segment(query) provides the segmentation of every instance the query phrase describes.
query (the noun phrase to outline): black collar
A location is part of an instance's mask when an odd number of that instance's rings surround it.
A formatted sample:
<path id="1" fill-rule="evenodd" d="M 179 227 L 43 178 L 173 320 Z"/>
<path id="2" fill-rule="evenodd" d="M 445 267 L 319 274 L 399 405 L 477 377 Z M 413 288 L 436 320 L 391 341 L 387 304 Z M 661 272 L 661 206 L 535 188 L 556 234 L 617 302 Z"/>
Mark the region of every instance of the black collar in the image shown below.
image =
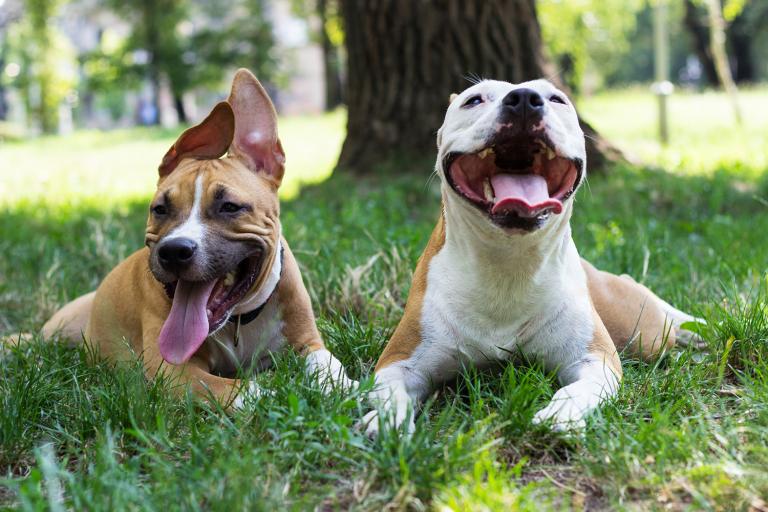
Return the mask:
<path id="1" fill-rule="evenodd" d="M 233 315 L 229 317 L 228 321 L 235 324 L 246 325 L 255 320 L 261 313 L 266 305 L 276 292 L 284 269 L 284 252 L 282 244 L 280 244 L 280 260 L 281 262 L 280 277 L 275 287 L 267 299 L 258 307 L 248 312 L 238 315 Z"/>

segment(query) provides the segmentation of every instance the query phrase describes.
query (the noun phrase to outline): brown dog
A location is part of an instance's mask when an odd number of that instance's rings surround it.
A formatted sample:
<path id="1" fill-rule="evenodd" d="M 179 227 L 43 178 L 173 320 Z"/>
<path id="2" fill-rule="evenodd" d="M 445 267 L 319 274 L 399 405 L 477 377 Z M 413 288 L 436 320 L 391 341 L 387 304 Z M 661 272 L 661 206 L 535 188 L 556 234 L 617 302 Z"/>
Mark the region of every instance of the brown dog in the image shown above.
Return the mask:
<path id="1" fill-rule="evenodd" d="M 346 388 L 352 384 L 337 359 L 326 350 L 316 326 L 310 300 L 295 259 L 280 231 L 278 188 L 283 178 L 285 157 L 277 133 L 275 109 L 263 88 L 250 72 L 241 68 L 235 76 L 228 101 L 219 103 L 202 123 L 185 131 L 161 160 L 158 188 L 152 201 L 146 231 L 146 247 L 127 258 L 108 275 L 96 291 L 81 297 L 64 306 L 42 328 L 45 339 L 57 333 L 70 340 L 84 339 L 104 357 L 117 362 L 141 356 L 149 379 L 162 370 L 200 395 L 211 396 L 228 405 L 241 385 L 235 374 L 263 369 L 271 362 L 270 354 L 287 344 L 307 357 L 307 370 Z M 243 403 L 240 395 L 234 405 Z"/>

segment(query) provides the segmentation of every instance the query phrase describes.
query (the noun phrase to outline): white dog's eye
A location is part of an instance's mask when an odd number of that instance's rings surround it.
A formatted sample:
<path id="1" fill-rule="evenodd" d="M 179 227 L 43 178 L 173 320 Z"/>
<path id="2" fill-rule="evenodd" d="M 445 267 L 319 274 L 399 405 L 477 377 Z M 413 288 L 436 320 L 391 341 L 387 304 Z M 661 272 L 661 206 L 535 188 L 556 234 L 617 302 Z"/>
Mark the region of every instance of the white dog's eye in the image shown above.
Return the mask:
<path id="1" fill-rule="evenodd" d="M 481 95 L 473 95 L 475 96 L 470 96 L 464 103 L 462 106 L 465 107 L 470 108 L 480 104 L 484 102 L 484 101 Z"/>
<path id="2" fill-rule="evenodd" d="M 561 97 L 557 95 L 553 95 L 549 97 L 549 101 L 550 101 L 554 103 L 566 104 L 566 101 Z"/>

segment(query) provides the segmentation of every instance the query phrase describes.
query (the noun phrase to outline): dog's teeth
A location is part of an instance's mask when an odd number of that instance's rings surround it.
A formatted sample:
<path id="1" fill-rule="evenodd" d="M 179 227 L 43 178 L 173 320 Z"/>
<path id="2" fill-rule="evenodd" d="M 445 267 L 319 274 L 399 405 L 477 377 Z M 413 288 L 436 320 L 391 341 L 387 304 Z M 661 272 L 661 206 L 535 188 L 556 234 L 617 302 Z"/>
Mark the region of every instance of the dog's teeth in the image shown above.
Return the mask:
<path id="1" fill-rule="evenodd" d="M 489 179 L 487 179 L 483 182 L 485 199 L 490 202 L 494 202 L 494 192 Z"/>
<path id="2" fill-rule="evenodd" d="M 547 149 L 547 158 L 550 160 L 554 159 L 556 156 L 555 152 L 552 149 L 548 148 Z"/>
<path id="3" fill-rule="evenodd" d="M 210 309 L 206 309 L 206 312 L 208 316 L 213 316 L 212 310 Z"/>
<path id="4" fill-rule="evenodd" d="M 226 274 L 224 281 L 224 285 L 228 287 L 233 285 L 235 280 L 235 276 L 234 273 L 230 272 L 231 273 Z"/>
<path id="5" fill-rule="evenodd" d="M 492 152 L 492 149 L 490 148 L 485 148 L 485 149 L 478 153 L 479 158 L 481 159 L 485 159 L 488 155 L 488 154 Z"/>

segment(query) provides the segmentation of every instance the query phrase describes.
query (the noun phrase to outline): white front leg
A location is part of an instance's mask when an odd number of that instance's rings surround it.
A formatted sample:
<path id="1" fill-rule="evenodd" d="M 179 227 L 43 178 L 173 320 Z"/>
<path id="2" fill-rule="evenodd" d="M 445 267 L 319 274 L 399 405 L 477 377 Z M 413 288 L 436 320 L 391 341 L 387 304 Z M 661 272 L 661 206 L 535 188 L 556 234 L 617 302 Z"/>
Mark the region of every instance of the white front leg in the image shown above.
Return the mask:
<path id="1" fill-rule="evenodd" d="M 348 377 L 341 363 L 326 349 L 320 349 L 312 352 L 306 356 L 306 370 L 307 374 L 313 377 L 327 390 L 330 383 L 330 388 L 340 388 L 344 390 L 354 389 L 358 383 Z"/>
<path id="2" fill-rule="evenodd" d="M 590 355 L 589 357 L 574 364 L 560 371 L 558 377 L 563 386 L 553 396 L 551 402 L 534 416 L 534 423 L 542 423 L 551 421 L 555 430 L 581 429 L 585 424 L 585 417 L 607 399 L 615 395 L 618 389 L 618 379 L 609 366 Z"/>
<path id="3" fill-rule="evenodd" d="M 405 435 L 411 435 L 415 428 L 414 417 L 416 404 L 424 393 L 420 386 L 409 391 L 404 369 L 397 364 L 384 368 L 375 374 L 375 389 L 368 395 L 375 409 L 363 416 L 362 425 L 365 429 L 368 436 L 373 437 L 377 436 L 381 426 L 397 429 L 407 423 L 404 427 Z"/>

